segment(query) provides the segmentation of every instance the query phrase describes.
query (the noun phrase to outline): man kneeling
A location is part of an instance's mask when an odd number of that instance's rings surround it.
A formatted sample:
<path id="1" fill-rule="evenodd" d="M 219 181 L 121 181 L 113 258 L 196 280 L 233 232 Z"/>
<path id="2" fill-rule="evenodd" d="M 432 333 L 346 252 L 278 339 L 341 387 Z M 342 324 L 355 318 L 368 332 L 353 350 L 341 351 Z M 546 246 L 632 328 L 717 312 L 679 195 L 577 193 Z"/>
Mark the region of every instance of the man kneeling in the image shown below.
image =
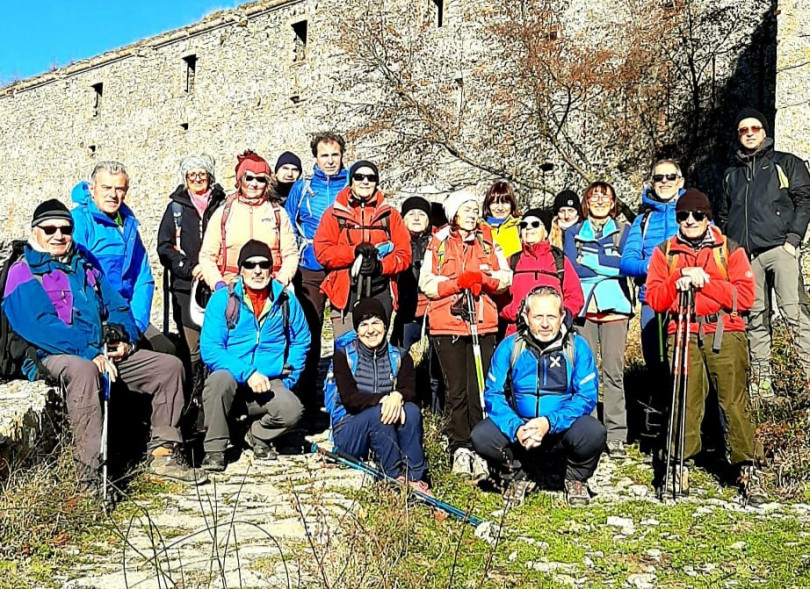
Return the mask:
<path id="1" fill-rule="evenodd" d="M 201 467 L 210 471 L 222 471 L 226 468 L 225 451 L 230 439 L 228 416 L 237 394 L 243 395 L 249 416 L 257 418 L 251 425 L 245 439 L 257 459 L 270 460 L 278 458 L 272 442 L 298 423 L 302 413 L 302 405 L 291 389 L 300 377 L 311 338 L 303 311 L 296 298 L 288 295 L 282 284 L 272 279 L 272 254 L 267 244 L 251 239 L 242 248 L 238 257 L 239 277 L 234 286 L 216 291 L 207 305 L 200 341 L 202 359 L 211 371 L 203 390 L 206 435 L 204 443 L 205 456 Z"/>
<path id="2" fill-rule="evenodd" d="M 370 449 L 374 450 L 382 470 L 388 475 L 423 493 L 430 493 L 426 480 L 427 464 L 424 455 L 422 421 L 419 409 L 412 401 L 415 397 L 415 375 L 413 358 L 389 343 L 386 336 L 389 320 L 383 304 L 375 298 L 364 298 L 352 308 L 352 320 L 356 334 L 350 331 L 337 340 L 331 373 L 327 380 L 325 403 L 330 415 L 335 445 L 341 451 L 358 458 L 367 458 Z"/>
<path id="3" fill-rule="evenodd" d="M 544 454 L 563 452 L 566 458 L 565 490 L 568 503 L 573 506 L 589 504 L 590 498 L 587 482 L 595 471 L 606 440 L 606 429 L 591 413 L 597 404 L 598 374 L 593 355 L 585 340 L 567 329 L 563 324 L 565 313 L 561 295 L 555 288 L 535 287 L 524 299 L 519 319 L 522 323 L 515 334 L 503 340 L 494 353 L 484 392 L 485 405 L 488 417 L 477 425 L 471 434 L 475 450 L 502 471 L 506 499 L 519 504 L 536 485 L 531 473 L 538 470 Z M 507 381 L 511 386 L 511 393 L 507 393 Z"/>

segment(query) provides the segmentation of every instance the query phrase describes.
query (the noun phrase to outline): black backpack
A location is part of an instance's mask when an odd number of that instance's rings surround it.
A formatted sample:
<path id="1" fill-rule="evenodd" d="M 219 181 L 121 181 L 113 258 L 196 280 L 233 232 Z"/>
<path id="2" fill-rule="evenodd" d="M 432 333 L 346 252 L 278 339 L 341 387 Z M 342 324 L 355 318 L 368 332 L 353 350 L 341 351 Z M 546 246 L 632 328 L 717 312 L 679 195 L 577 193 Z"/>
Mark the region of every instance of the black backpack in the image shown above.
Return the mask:
<path id="1" fill-rule="evenodd" d="M 12 265 L 23 257 L 26 242 L 22 240 L 14 240 L 0 244 L 0 382 L 26 378 L 22 371 L 22 366 L 26 358 L 32 359 L 37 368 L 37 379 L 47 379 L 51 377 L 39 359 L 36 348 L 13 331 L 1 305 L 4 297 L 9 271 Z M 41 283 L 42 279 L 41 275 L 33 274 L 34 278 Z"/>

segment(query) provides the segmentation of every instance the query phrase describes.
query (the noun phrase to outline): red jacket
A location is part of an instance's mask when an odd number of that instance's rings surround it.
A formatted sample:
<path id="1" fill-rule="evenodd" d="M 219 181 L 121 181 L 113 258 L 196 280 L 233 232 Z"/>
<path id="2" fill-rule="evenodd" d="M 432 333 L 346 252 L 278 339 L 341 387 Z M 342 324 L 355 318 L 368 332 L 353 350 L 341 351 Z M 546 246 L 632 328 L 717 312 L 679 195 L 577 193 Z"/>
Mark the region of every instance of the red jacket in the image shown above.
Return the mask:
<path id="1" fill-rule="evenodd" d="M 723 318 L 723 331 L 745 331 L 745 322 L 739 314 L 733 314 L 733 298 L 736 291 L 737 312 L 749 311 L 754 303 L 755 283 L 752 268 L 744 250 L 733 242 L 728 242 L 716 226 L 709 226 L 712 238 L 711 245 L 704 245 L 696 251 L 681 241 L 677 235 L 655 248 L 648 268 L 646 301 L 655 312 L 677 312 L 679 294 L 674 284 L 681 277 L 680 270 L 687 267 L 701 267 L 710 277 L 709 282 L 695 292 L 694 304 L 696 317 L 716 315 L 720 311 L 727 313 Z M 703 333 L 714 333 L 717 321 L 704 324 Z M 668 326 L 668 334 L 676 333 L 676 319 L 671 319 Z M 727 258 L 727 278 L 717 260 Z M 698 333 L 698 323 L 693 320 L 690 333 Z M 727 255 L 720 250 L 726 242 Z M 669 243 L 669 255 L 665 252 Z"/>
<path id="2" fill-rule="evenodd" d="M 540 286 L 551 286 L 560 291 L 563 297 L 563 303 L 565 308 L 570 311 L 572 317 L 577 317 L 584 304 L 583 293 L 577 273 L 568 258 L 563 256 L 564 265 L 563 280 L 562 285 L 557 274 L 557 269 L 554 257 L 551 251 L 550 243 L 546 240 L 531 245 L 523 244 L 517 264 L 513 270 L 512 285 L 507 296 L 506 303 L 500 314 L 505 319 L 510 323 L 505 334 L 510 335 L 515 332 L 515 325 L 522 301 L 533 288 Z"/>
<path id="3" fill-rule="evenodd" d="M 313 244 L 316 259 L 328 273 L 320 288 L 336 309 L 345 309 L 348 303 L 351 286 L 350 266 L 355 262 L 355 246 L 365 242 L 374 245 L 391 241 L 394 247 L 393 251 L 381 259 L 382 275 L 389 277 L 395 309 L 397 295 L 395 278 L 398 273 L 408 268 L 411 261 L 410 235 L 398 211 L 383 201 L 383 194 L 378 190 L 368 201 L 364 202 L 351 198 L 351 187 L 346 187 L 338 193 L 334 204 L 325 211 L 314 237 Z M 344 225 L 341 230 L 339 218 Z"/>
<path id="4" fill-rule="evenodd" d="M 458 284 L 458 278 L 465 271 L 479 271 L 483 273 L 482 292 L 476 303 L 477 328 L 480 334 L 496 333 L 498 325 L 498 314 L 493 295 L 503 292 L 510 286 L 512 274 L 504 257 L 500 245 L 494 242 L 491 231 L 487 225 L 481 225 L 463 241 L 461 235 L 449 226 L 445 226 L 435 233 L 426 251 L 420 274 L 419 286 L 430 300 L 427 313 L 431 335 L 471 336 L 469 324 L 458 316 L 452 314 L 451 307 L 463 296 Z"/>

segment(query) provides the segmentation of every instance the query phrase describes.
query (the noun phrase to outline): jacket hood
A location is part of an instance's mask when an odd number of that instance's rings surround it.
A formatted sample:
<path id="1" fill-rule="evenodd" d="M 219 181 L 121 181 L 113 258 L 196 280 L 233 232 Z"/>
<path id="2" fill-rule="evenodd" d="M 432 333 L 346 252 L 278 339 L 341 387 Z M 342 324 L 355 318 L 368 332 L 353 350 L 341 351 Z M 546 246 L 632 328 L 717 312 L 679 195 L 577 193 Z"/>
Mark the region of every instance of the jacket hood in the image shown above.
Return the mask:
<path id="1" fill-rule="evenodd" d="M 669 208 L 674 208 L 679 198 L 685 193 L 685 189 L 681 188 L 679 191 L 678 196 L 666 202 L 658 200 L 651 186 L 645 186 L 642 191 L 642 204 L 655 211 L 664 212 Z"/>
<path id="2" fill-rule="evenodd" d="M 764 156 L 773 151 L 774 149 L 774 139 L 770 137 L 766 137 L 762 145 L 754 152 L 748 152 L 743 149 L 738 149 L 736 152 L 736 158 L 743 163 L 748 163 L 751 159 Z"/>
<path id="3" fill-rule="evenodd" d="M 81 181 L 72 188 L 71 195 L 71 199 L 74 204 L 81 205 L 87 204 L 89 202 L 93 202 L 89 188 L 89 184 L 85 181 Z"/>

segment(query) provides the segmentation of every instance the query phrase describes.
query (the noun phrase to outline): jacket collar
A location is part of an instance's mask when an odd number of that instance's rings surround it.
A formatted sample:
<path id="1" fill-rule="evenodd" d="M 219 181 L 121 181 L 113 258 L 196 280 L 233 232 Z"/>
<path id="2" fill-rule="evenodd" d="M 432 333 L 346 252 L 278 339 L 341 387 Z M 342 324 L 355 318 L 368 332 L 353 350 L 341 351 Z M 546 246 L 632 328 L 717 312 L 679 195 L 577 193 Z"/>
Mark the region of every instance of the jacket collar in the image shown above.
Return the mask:
<path id="1" fill-rule="evenodd" d="M 347 179 L 348 171 L 345 167 L 342 167 L 336 175 L 329 177 L 315 164 L 313 167 L 313 178 L 317 178 L 319 182 L 329 183 L 336 182 L 341 182 L 345 184 Z"/>
<path id="2" fill-rule="evenodd" d="M 596 241 L 597 239 L 596 234 L 589 218 L 581 222 L 579 230 L 575 238 L 580 241 Z M 602 238 L 611 235 L 619 230 L 614 218 L 608 218 L 602 228 Z"/>
<path id="3" fill-rule="evenodd" d="M 645 206 L 658 212 L 662 212 L 675 207 L 679 198 L 685 193 L 685 189 L 681 188 L 678 195 L 669 201 L 665 202 L 658 199 L 652 187 L 646 186 L 642 193 L 642 202 Z"/>
<path id="4" fill-rule="evenodd" d="M 680 230 L 672 239 L 671 251 L 693 253 L 702 249 L 707 248 L 717 247 L 721 245 L 723 241 L 723 236 L 719 228 L 710 224 L 702 242 L 695 248 L 680 235 Z"/>
<path id="5" fill-rule="evenodd" d="M 522 244 L 522 252 L 531 255 L 534 257 L 539 257 L 548 253 L 551 251 L 551 245 L 547 238 L 539 242 L 532 244 Z"/>
<path id="6" fill-rule="evenodd" d="M 50 253 L 36 249 L 28 242 L 25 247 L 24 256 L 27 264 L 33 273 L 38 274 L 43 274 L 51 272 L 57 269 L 75 269 L 81 257 L 77 252 L 77 247 L 74 243 L 67 255 L 60 260 L 53 258 Z"/>
<path id="7" fill-rule="evenodd" d="M 771 154 L 774 150 L 774 140 L 770 137 L 766 137 L 762 145 L 754 152 L 749 152 L 743 149 L 738 149 L 736 152 L 736 156 L 738 160 L 746 164 L 757 158 L 765 157 Z"/>

